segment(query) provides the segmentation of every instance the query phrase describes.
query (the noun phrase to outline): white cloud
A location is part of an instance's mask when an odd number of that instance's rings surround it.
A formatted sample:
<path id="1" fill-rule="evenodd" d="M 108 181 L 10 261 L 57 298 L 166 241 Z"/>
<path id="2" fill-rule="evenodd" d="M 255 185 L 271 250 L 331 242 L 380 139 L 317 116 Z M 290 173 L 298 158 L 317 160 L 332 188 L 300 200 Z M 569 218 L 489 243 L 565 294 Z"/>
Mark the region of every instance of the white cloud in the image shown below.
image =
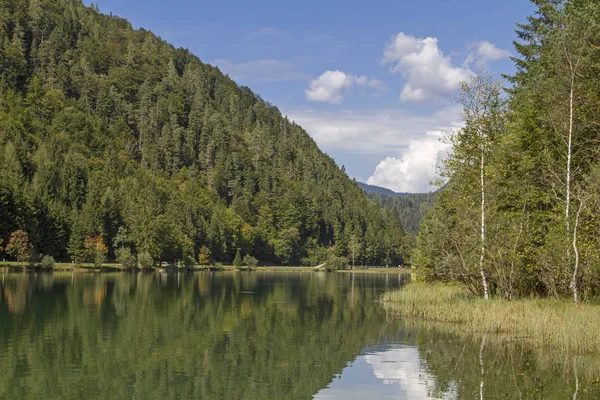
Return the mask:
<path id="1" fill-rule="evenodd" d="M 374 79 L 370 79 L 365 76 L 354 76 L 339 70 L 327 71 L 311 82 L 305 92 L 307 100 L 318 102 L 325 102 L 337 104 L 343 100 L 343 93 L 351 88 L 355 85 L 365 86 L 381 90 L 385 90 L 385 85 L 381 81 Z"/>
<path id="2" fill-rule="evenodd" d="M 391 64 L 390 71 L 400 73 L 407 80 L 399 98 L 404 101 L 417 102 L 438 98 L 451 93 L 457 90 L 461 81 L 466 81 L 473 72 L 467 68 L 452 65 L 450 56 L 445 56 L 439 48 L 437 39 L 432 37 L 418 38 L 400 32 L 385 46 L 384 53 L 381 63 L 385 65 Z"/>
<path id="3" fill-rule="evenodd" d="M 451 145 L 442 141 L 443 131 L 430 131 L 423 137 L 411 140 L 407 150 L 404 151 L 401 157 L 388 157 L 381 161 L 373 174 L 367 181 L 367 183 L 388 188 L 398 192 L 427 192 L 435 189 L 429 182 L 438 178 L 437 173 L 437 168 L 441 160 L 443 160 L 451 149 Z"/>
<path id="4" fill-rule="evenodd" d="M 476 43 L 471 46 L 472 50 L 468 55 L 465 61 L 464 65 L 467 66 L 474 62 L 479 66 L 483 66 L 490 62 L 497 61 L 511 56 L 511 53 L 507 50 L 499 48 L 493 44 L 487 41 L 481 41 Z"/>
<path id="5" fill-rule="evenodd" d="M 298 81 L 307 79 L 308 75 L 296 71 L 294 61 L 271 59 L 255 60 L 239 63 L 235 63 L 229 60 L 223 59 L 217 59 L 214 62 L 221 70 L 235 80 L 243 83 L 260 81 L 267 82 Z"/>
<path id="6" fill-rule="evenodd" d="M 511 53 L 508 51 L 497 47 L 493 44 L 487 41 L 480 41 L 477 46 L 477 53 L 479 57 L 483 62 L 492 61 L 496 61 L 501 59 L 510 57 Z"/>
<path id="7" fill-rule="evenodd" d="M 341 151 L 356 154 L 380 155 L 382 159 L 388 155 L 403 154 L 408 148 L 412 141 L 423 137 L 426 132 L 441 130 L 454 125 L 460 120 L 461 107 L 455 104 L 430 114 L 422 115 L 416 115 L 398 110 L 380 110 L 369 112 L 359 112 L 348 110 L 331 113 L 312 110 L 296 110 L 288 113 L 289 118 L 303 127 L 324 151 Z"/>
<path id="8" fill-rule="evenodd" d="M 359 155 L 364 155 L 381 160 L 375 171 L 368 169 L 365 173 L 371 174 L 368 183 L 389 188 L 396 191 L 407 192 L 427 192 L 434 188 L 428 183 L 436 177 L 436 163 L 445 156 L 451 146 L 438 140 L 443 133 L 461 126 L 461 107 L 457 104 L 427 115 L 413 115 L 397 110 L 383 110 L 375 112 L 356 112 L 348 110 L 336 113 L 329 113 L 312 110 L 295 111 L 289 114 L 289 118 L 304 127 L 322 150 Z"/>

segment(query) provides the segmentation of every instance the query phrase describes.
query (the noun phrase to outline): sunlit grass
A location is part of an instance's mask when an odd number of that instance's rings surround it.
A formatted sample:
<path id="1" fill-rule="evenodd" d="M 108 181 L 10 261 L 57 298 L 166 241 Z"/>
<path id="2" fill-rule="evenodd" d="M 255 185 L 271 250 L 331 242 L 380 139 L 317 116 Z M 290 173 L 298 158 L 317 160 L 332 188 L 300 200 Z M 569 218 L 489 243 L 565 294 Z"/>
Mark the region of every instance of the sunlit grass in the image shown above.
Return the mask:
<path id="1" fill-rule="evenodd" d="M 566 300 L 532 298 L 509 301 L 498 299 L 485 300 L 471 294 L 463 286 L 443 284 L 429 284 L 418 282 L 413 282 L 399 290 L 387 293 L 381 298 L 388 311 L 397 313 L 406 318 L 417 318 L 454 324 L 457 330 L 475 333 L 496 333 L 513 338 L 524 339 L 536 347 L 549 348 L 572 353 L 600 353 L 600 305 L 594 304 L 577 305 Z"/>

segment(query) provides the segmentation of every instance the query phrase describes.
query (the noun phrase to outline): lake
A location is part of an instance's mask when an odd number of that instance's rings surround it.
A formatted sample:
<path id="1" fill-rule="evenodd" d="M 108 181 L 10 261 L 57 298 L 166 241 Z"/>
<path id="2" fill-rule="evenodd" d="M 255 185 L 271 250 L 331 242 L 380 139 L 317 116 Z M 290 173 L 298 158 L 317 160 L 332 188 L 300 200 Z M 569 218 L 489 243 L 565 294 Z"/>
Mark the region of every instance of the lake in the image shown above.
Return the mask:
<path id="1" fill-rule="evenodd" d="M 313 399 L 414 399 L 599 398 L 600 370 L 597 357 L 546 353 L 530 349 L 520 340 L 461 334 L 459 329 L 425 321 L 405 321 L 387 313 L 377 300 L 385 290 L 401 287 L 411 276 L 400 274 L 258 272 L 146 273 L 86 273 L 2 274 L 0 307 L 0 399 Z"/>

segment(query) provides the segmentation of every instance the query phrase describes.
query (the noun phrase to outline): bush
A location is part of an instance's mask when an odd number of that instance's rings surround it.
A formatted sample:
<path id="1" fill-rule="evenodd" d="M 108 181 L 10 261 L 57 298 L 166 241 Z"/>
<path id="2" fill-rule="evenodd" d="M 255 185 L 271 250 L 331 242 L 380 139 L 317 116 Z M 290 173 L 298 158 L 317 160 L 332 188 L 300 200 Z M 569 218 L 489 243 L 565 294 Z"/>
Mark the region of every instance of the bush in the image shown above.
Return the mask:
<path id="1" fill-rule="evenodd" d="M 251 270 L 252 269 L 256 268 L 256 267 L 258 264 L 258 260 L 254 257 L 249 255 L 245 255 L 243 259 L 243 264 Z"/>
<path id="2" fill-rule="evenodd" d="M 54 268 L 55 264 L 55 260 L 53 257 L 49 255 L 44 255 L 46 256 L 43 256 L 39 264 L 42 269 L 47 270 L 51 270 Z"/>
<path id="3" fill-rule="evenodd" d="M 193 268 L 195 265 L 195 258 L 189 255 L 184 255 L 183 260 L 183 265 L 187 268 Z"/>
<path id="4" fill-rule="evenodd" d="M 198 260 L 199 265 L 203 266 L 207 266 L 211 264 L 211 252 L 209 248 L 205 246 L 202 246 L 199 251 Z"/>
<path id="5" fill-rule="evenodd" d="M 233 266 L 237 267 L 238 268 L 243 266 L 243 261 L 241 257 L 240 250 L 238 249 L 236 253 L 236 255 L 233 261 Z"/>
<path id="6" fill-rule="evenodd" d="M 106 256 L 108 252 L 108 249 L 103 240 L 100 236 L 88 236 L 84 242 L 84 249 L 86 250 L 87 258 L 93 265 L 97 268 L 101 267 L 106 260 Z"/>
<path id="7" fill-rule="evenodd" d="M 138 261 L 141 267 L 141 268 L 146 269 L 154 268 L 155 266 L 154 260 L 151 255 L 147 252 L 143 252 L 138 255 Z"/>
<path id="8" fill-rule="evenodd" d="M 124 247 L 116 250 L 116 256 L 117 262 L 121 265 L 123 269 L 132 270 L 137 267 L 137 260 L 128 247 Z"/>
<path id="9" fill-rule="evenodd" d="M 348 269 L 349 265 L 349 261 L 347 258 L 343 257 L 338 257 L 334 255 L 331 255 L 327 260 L 327 262 L 325 266 L 326 270 L 330 271 L 335 270 L 343 270 Z"/>
<path id="10" fill-rule="evenodd" d="M 216 262 L 214 265 L 214 267 L 215 269 L 220 271 L 224 270 L 224 268 L 223 263 L 219 262 Z"/>

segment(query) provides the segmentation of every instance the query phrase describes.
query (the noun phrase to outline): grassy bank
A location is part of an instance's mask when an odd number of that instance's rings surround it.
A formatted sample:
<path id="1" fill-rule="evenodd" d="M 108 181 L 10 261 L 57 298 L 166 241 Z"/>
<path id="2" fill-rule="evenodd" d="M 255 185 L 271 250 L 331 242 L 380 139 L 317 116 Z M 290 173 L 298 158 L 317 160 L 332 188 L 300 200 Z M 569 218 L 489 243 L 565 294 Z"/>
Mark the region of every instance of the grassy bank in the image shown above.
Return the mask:
<path id="1" fill-rule="evenodd" d="M 429 284 L 413 282 L 399 290 L 387 293 L 381 298 L 387 311 L 398 314 L 406 318 L 417 318 L 441 323 L 444 329 L 476 334 L 491 333 L 507 340 L 524 340 L 539 348 L 548 348 L 578 354 L 593 353 L 600 354 L 600 342 L 597 337 L 600 330 L 600 305 L 592 304 L 576 305 L 566 300 L 544 299 L 525 299 L 513 301 L 494 299 L 487 301 L 472 295 L 463 286 L 442 284 Z"/>

